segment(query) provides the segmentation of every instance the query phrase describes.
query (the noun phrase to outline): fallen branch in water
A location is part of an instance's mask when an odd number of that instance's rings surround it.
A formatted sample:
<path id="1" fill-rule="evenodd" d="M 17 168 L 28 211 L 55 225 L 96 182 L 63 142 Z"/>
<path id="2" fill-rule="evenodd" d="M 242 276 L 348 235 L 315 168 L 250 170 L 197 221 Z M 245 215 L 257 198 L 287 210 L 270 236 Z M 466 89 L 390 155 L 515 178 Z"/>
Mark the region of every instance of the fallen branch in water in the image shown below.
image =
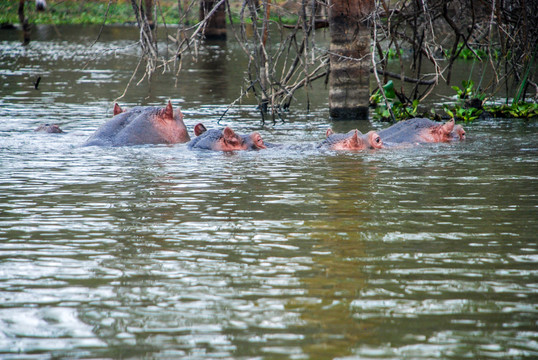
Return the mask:
<path id="1" fill-rule="evenodd" d="M 401 74 L 393 72 L 386 71 L 381 69 L 377 69 L 378 74 L 387 76 L 407 82 L 412 83 L 416 83 L 422 85 L 432 85 L 436 84 L 436 80 L 428 80 L 413 78 L 406 76 L 401 77 L 403 76 Z M 373 67 L 369 72 L 373 73 Z"/>

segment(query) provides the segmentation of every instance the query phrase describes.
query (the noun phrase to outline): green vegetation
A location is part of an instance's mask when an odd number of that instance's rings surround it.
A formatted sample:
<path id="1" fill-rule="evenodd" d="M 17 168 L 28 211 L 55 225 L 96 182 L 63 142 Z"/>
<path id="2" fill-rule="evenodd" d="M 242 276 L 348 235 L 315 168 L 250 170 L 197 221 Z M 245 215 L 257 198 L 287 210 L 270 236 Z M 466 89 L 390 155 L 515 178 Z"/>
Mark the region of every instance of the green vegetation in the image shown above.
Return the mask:
<path id="1" fill-rule="evenodd" d="M 466 60 L 470 60 L 474 59 L 483 60 L 487 59 L 488 55 L 487 52 L 481 49 L 471 49 L 465 46 L 464 43 L 459 43 L 456 52 L 458 54 L 458 58 Z M 445 48 L 444 53 L 446 57 L 451 57 L 451 51 Z M 496 57 L 499 55 L 497 51 L 494 51 L 494 56 Z"/>
<path id="2" fill-rule="evenodd" d="M 400 49 L 399 52 L 395 49 L 393 48 L 389 48 L 388 50 L 384 51 L 384 55 L 389 59 L 394 59 L 398 58 L 404 54 L 404 53 L 403 49 Z"/>
<path id="3" fill-rule="evenodd" d="M 68 0 L 60 2 L 47 1 L 47 10 L 43 12 L 36 12 L 34 1 L 25 3 L 25 14 L 31 24 L 102 24 L 108 7 L 108 1 L 77 1 Z M 106 21 L 106 24 L 121 24 L 136 21 L 131 5 L 127 2 L 121 2 L 111 1 Z M 19 1 L 0 0 L 0 23 L 19 24 L 18 11 Z M 163 6 L 163 11 L 170 22 L 174 21 L 171 6 Z M 175 12 L 176 18 L 180 18 L 177 14 L 177 3 L 175 3 L 176 8 Z"/>
<path id="4" fill-rule="evenodd" d="M 478 118 L 483 114 L 493 117 L 512 118 L 521 118 L 526 119 L 538 117 L 538 103 L 523 103 L 525 102 L 501 105 L 489 105 L 485 102 L 486 96 L 475 89 L 473 80 L 463 81 L 461 87 L 456 86 L 452 86 L 456 93 L 456 100 L 453 104 L 444 106 L 443 109 L 447 116 L 458 121 L 470 122 Z M 398 98 L 391 79 L 383 87 L 388 106 L 384 101 L 383 97 L 379 89 L 375 91 L 370 98 L 370 102 L 374 110 L 373 118 L 382 121 L 392 121 L 391 110 L 397 122 L 419 116 L 434 118 L 440 118 L 433 108 L 419 114 L 419 101 L 415 100 L 410 104 L 401 102 Z"/>
<path id="5" fill-rule="evenodd" d="M 452 108 L 445 106 L 445 112 L 452 118 L 456 120 L 462 120 L 465 122 L 470 122 L 478 118 L 482 114 L 483 110 L 473 107 L 465 107 L 459 104 L 455 104 Z"/>
<path id="6" fill-rule="evenodd" d="M 35 4 L 32 0 L 25 4 L 25 14 L 31 24 L 52 24 L 56 25 L 65 24 L 102 24 L 107 13 L 106 21 L 106 25 L 115 24 L 135 23 L 136 21 L 130 1 L 121 1 L 115 0 L 110 2 L 106 0 L 88 1 L 65 0 L 63 1 L 47 1 L 47 10 L 43 12 L 37 12 L 35 8 Z M 162 24 L 163 18 L 167 24 L 177 24 L 181 21 L 192 24 L 197 21 L 198 11 L 190 11 L 188 19 L 181 19 L 178 9 L 178 2 L 170 0 L 160 0 L 158 4 L 161 7 L 157 9 L 158 18 L 158 22 Z M 18 11 L 19 1 L 0 0 L 0 24 L 19 24 Z M 280 16 L 273 12 L 270 20 L 285 24 L 296 24 L 298 16 Z M 241 9 L 232 6 L 233 19 L 234 23 L 239 23 L 239 17 L 236 13 Z"/>
<path id="7" fill-rule="evenodd" d="M 385 103 L 382 95 L 379 89 L 370 97 L 370 102 L 374 108 L 374 118 L 383 121 L 391 121 L 391 109 L 396 120 L 398 121 L 412 118 L 417 116 L 419 101 L 415 100 L 410 104 L 402 103 L 397 97 L 392 80 L 389 80 L 383 87 L 387 103 Z"/>
<path id="8" fill-rule="evenodd" d="M 538 103 L 527 103 L 522 102 L 518 103 L 514 103 L 511 105 L 506 104 L 504 105 L 494 105 L 484 106 L 489 115 L 493 117 L 512 118 L 522 118 L 527 119 L 535 117 L 538 117 Z"/>
<path id="9" fill-rule="evenodd" d="M 474 82 L 471 80 L 467 81 L 466 80 L 462 81 L 462 88 L 461 88 L 457 86 L 452 86 L 452 87 L 456 92 L 459 100 L 478 99 L 482 101 L 485 99 L 485 95 L 477 93 L 474 89 Z"/>
<path id="10" fill-rule="evenodd" d="M 463 81 L 461 88 L 455 86 L 451 87 L 456 91 L 458 99 L 456 103 L 451 107 L 445 106 L 445 111 L 450 117 L 468 122 L 475 120 L 484 112 L 487 116 L 507 118 L 522 118 L 526 119 L 536 117 L 538 117 L 538 103 L 531 103 L 519 102 L 516 98 L 511 105 L 506 104 L 502 105 L 490 105 L 485 102 L 486 95 L 480 93 L 474 89 L 474 83 L 471 81 Z"/>
<path id="11" fill-rule="evenodd" d="M 486 95 L 482 94 L 475 90 L 473 80 L 468 81 L 464 80 L 461 88 L 457 86 L 451 86 L 456 91 L 457 97 L 456 103 L 451 107 L 445 106 L 445 112 L 452 118 L 469 122 L 478 118 L 483 112 L 483 106 Z"/>

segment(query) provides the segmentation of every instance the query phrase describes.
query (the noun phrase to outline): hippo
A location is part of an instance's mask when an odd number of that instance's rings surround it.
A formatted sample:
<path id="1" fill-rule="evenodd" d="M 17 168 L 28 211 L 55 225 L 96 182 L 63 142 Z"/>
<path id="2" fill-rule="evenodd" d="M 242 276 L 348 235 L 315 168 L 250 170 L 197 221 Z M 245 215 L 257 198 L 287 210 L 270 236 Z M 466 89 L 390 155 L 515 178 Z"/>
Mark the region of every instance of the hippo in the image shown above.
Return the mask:
<path id="1" fill-rule="evenodd" d="M 169 101 L 166 107 L 162 108 L 150 106 L 145 107 L 139 106 L 126 110 L 121 109 L 119 105 L 115 103 L 114 110 L 114 116 L 97 130 L 83 145 L 86 146 L 125 146 L 151 144 L 168 144 L 185 143 L 190 140 L 186 127 L 183 122 L 183 115 L 179 109 L 174 110 L 170 101 Z"/>
<path id="2" fill-rule="evenodd" d="M 41 124 L 39 127 L 34 130 L 35 132 L 54 133 L 63 133 L 63 132 L 57 124 Z"/>
<path id="3" fill-rule="evenodd" d="M 411 143 L 431 143 L 456 141 L 465 139 L 466 135 L 465 131 L 461 125 L 455 125 L 454 118 L 443 124 L 425 118 L 415 118 L 399 122 L 385 129 L 379 131 L 378 133 L 384 143 L 389 146 L 394 144 Z"/>
<path id="4" fill-rule="evenodd" d="M 188 149 L 202 149 L 218 151 L 252 150 L 266 149 L 266 147 L 261 136 L 258 132 L 254 132 L 248 135 L 237 135 L 229 126 L 222 129 L 215 129 L 207 130 L 203 124 L 199 123 L 194 128 L 194 132 L 197 137 L 190 141 L 188 144 Z"/>
<path id="5" fill-rule="evenodd" d="M 371 131 L 366 134 L 362 134 L 358 129 L 352 130 L 345 134 L 335 134 L 331 128 L 326 131 L 326 139 L 317 146 L 317 148 L 325 148 L 333 150 L 353 150 L 376 149 L 383 148 L 383 143 L 379 135 L 375 132 Z"/>

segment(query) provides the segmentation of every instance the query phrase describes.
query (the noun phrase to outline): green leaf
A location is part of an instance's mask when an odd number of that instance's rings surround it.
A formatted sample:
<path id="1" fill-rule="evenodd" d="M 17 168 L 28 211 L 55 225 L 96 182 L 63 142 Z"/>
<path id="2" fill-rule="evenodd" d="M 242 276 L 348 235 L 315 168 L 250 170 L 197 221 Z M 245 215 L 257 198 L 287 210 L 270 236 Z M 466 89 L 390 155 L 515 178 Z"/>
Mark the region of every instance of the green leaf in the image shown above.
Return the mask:
<path id="1" fill-rule="evenodd" d="M 383 87 L 387 99 L 393 99 L 396 97 L 394 89 L 394 85 L 392 80 L 389 80 Z"/>

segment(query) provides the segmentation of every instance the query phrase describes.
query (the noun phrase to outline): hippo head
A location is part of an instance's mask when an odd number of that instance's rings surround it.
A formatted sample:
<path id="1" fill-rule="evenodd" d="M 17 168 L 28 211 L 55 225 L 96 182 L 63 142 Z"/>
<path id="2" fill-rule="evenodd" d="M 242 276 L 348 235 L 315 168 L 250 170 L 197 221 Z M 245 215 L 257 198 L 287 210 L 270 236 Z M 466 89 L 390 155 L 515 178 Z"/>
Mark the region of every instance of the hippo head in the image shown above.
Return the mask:
<path id="1" fill-rule="evenodd" d="M 209 149 L 207 150 L 221 151 L 252 150 L 265 149 L 266 147 L 260 134 L 257 131 L 247 135 L 237 135 L 230 127 L 226 127 L 223 129 L 217 129 L 207 130 L 203 124 L 199 123 L 194 127 L 194 133 L 198 136 L 189 143 L 189 148 Z"/>
<path id="2" fill-rule="evenodd" d="M 350 131 L 346 134 L 335 134 L 332 129 L 328 129 L 326 133 L 326 140 L 323 141 L 321 145 L 333 150 L 354 150 L 375 149 L 382 148 L 383 144 L 381 139 L 377 133 L 373 131 L 368 132 L 367 134 L 363 134 L 356 129 Z"/>
<path id="3" fill-rule="evenodd" d="M 183 121 L 183 115 L 179 108 L 174 110 L 170 101 L 169 101 L 166 107 L 160 109 L 153 115 L 152 122 L 153 127 L 159 134 L 165 142 L 170 144 L 186 142 L 190 140 L 188 133 Z"/>
<path id="4" fill-rule="evenodd" d="M 63 133 L 63 132 L 57 124 L 41 124 L 41 125 L 33 131 L 37 132 L 54 133 Z"/>

